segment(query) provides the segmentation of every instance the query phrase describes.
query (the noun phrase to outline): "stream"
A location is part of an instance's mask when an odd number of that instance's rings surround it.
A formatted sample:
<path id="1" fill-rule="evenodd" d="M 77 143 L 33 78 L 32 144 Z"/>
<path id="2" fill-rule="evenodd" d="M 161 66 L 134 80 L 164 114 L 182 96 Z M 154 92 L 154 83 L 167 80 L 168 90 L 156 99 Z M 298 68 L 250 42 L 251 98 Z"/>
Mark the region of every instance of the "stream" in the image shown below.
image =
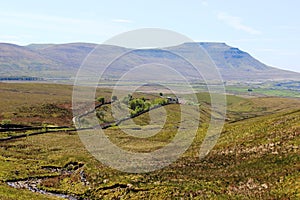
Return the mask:
<path id="1" fill-rule="evenodd" d="M 27 189 L 30 191 L 42 194 L 59 197 L 66 199 L 73 200 L 79 200 L 79 198 L 74 196 L 63 194 L 56 193 L 52 192 L 45 191 L 38 188 L 38 185 L 41 183 L 42 179 L 27 179 L 29 180 L 15 181 L 7 182 L 8 185 L 15 188 L 20 189 Z"/>
<path id="2" fill-rule="evenodd" d="M 9 181 L 5 182 L 10 186 L 17 189 L 26 189 L 32 192 L 38 193 L 51 196 L 54 196 L 70 200 L 78 200 L 83 198 L 79 198 L 81 197 L 71 195 L 53 192 L 51 192 L 43 190 L 38 187 L 42 182 L 44 180 L 50 177 L 43 177 L 39 178 L 31 178 L 19 180 Z M 82 183 L 86 185 L 89 185 L 89 183 L 86 179 L 84 171 L 80 169 L 83 165 L 80 164 L 76 162 L 75 163 L 71 163 L 67 164 L 64 168 L 56 167 L 49 166 L 44 168 L 51 171 L 52 172 L 58 172 L 62 175 L 66 174 L 69 175 L 73 174 L 75 171 L 80 170 L 80 178 Z M 76 166 L 71 170 L 67 170 L 66 167 L 74 166 L 74 164 L 78 166 Z"/>

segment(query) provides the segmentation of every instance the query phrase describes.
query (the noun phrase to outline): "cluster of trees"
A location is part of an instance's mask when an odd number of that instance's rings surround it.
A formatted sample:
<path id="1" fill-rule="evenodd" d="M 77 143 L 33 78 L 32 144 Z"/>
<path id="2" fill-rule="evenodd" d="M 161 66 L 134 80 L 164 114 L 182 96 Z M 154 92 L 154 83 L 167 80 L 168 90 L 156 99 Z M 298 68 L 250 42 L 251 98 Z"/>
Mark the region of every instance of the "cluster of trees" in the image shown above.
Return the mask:
<path id="1" fill-rule="evenodd" d="M 163 98 L 160 98 L 163 96 L 162 94 L 160 95 L 161 97 L 151 100 L 147 99 L 143 97 L 139 98 L 133 98 L 133 96 L 129 94 L 121 100 L 119 101 L 121 102 L 126 105 L 127 105 L 130 111 L 130 116 L 134 116 L 138 114 L 143 112 L 148 111 L 152 108 L 156 106 L 162 106 L 167 104 L 168 103 L 167 99 Z M 104 119 L 105 117 L 105 112 L 103 111 L 98 111 L 97 110 L 96 115 L 100 120 L 105 121 Z M 95 100 L 102 104 L 106 103 L 105 102 L 105 98 L 103 97 L 99 97 Z M 116 101 L 119 99 L 115 96 L 113 96 L 112 99 L 112 101 Z"/>
<path id="2" fill-rule="evenodd" d="M 127 96 L 129 97 L 124 98 L 123 103 L 127 104 L 130 111 L 131 116 L 135 116 L 134 115 L 150 110 L 153 107 L 160 105 L 162 106 L 167 104 L 167 100 L 162 98 L 157 98 L 151 101 L 143 97 L 141 98 L 134 98 L 130 95 Z"/>
<path id="3" fill-rule="evenodd" d="M 33 81 L 44 80 L 41 78 L 37 77 L 33 77 L 19 76 L 21 77 L 17 76 L 11 76 L 9 77 L 0 77 L 0 81 Z"/>
<path id="4" fill-rule="evenodd" d="M 97 96 L 96 101 L 102 104 L 106 103 L 105 102 L 105 98 L 101 96 L 99 97 L 98 98 Z M 117 96 L 112 96 L 112 101 L 117 101 L 118 97 L 117 99 Z"/>
<path id="5" fill-rule="evenodd" d="M 131 116 L 135 115 L 142 112 L 147 111 L 149 110 L 151 106 L 151 102 L 144 99 L 131 99 L 133 100 L 129 101 L 128 106 L 129 107 Z"/>

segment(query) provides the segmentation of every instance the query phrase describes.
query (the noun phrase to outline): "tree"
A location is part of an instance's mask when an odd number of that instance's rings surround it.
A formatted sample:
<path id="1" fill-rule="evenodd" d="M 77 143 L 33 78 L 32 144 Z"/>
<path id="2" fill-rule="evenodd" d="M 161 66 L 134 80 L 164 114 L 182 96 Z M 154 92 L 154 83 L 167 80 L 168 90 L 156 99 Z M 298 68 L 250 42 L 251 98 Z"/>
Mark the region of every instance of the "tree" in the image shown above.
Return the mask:
<path id="1" fill-rule="evenodd" d="M 145 108 L 143 109 L 148 110 L 151 108 L 151 102 L 149 101 L 145 101 L 144 105 L 146 106 L 144 106 Z"/>
<path id="2" fill-rule="evenodd" d="M 117 101 L 118 100 L 117 96 L 112 96 L 112 101 Z"/>
<path id="3" fill-rule="evenodd" d="M 132 100 L 128 102 L 128 106 L 130 110 L 131 116 L 133 116 L 140 113 L 145 112 L 143 111 L 148 111 L 151 107 L 151 102 L 147 100 L 144 98 L 139 98 L 135 99 L 132 99 Z"/>
<path id="4" fill-rule="evenodd" d="M 131 94 L 128 94 L 128 99 L 129 101 L 133 100 L 133 98 Z"/>
<path id="5" fill-rule="evenodd" d="M 156 105 L 162 105 L 162 106 L 167 104 L 168 103 L 167 100 L 168 99 L 158 98 L 154 100 L 153 104 Z"/>
<path id="6" fill-rule="evenodd" d="M 103 97 L 99 97 L 96 99 L 99 103 L 104 104 L 105 100 L 105 98 Z"/>
<path id="7" fill-rule="evenodd" d="M 163 97 L 163 93 L 161 92 L 159 93 L 160 97 Z"/>
<path id="8" fill-rule="evenodd" d="M 138 112 L 143 111 L 145 106 L 144 105 L 144 101 L 141 99 L 134 99 L 130 101 L 129 102 L 129 108 L 132 110 L 134 110 Z"/>

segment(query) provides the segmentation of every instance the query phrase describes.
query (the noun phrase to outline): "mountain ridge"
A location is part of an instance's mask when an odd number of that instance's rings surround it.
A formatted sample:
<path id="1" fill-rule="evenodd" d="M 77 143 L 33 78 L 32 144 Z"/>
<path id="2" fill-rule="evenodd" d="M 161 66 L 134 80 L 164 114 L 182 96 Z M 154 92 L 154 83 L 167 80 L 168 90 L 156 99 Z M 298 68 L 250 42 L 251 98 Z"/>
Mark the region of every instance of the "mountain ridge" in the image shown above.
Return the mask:
<path id="1" fill-rule="evenodd" d="M 110 58 L 132 50 L 127 57 L 117 63 L 119 65 L 113 65 L 113 69 L 112 74 L 116 75 L 129 69 L 130 67 L 140 65 L 149 62 L 154 62 L 159 61 L 163 64 L 172 66 L 181 73 L 192 79 L 196 77 L 193 71 L 188 67 L 186 63 L 182 62 L 179 57 L 176 58 L 167 52 L 159 51 L 159 49 L 142 49 L 134 50 L 118 46 L 75 42 L 77 43 L 55 44 L 32 44 L 25 46 L 21 46 L 8 43 L 0 43 L 0 77 L 11 76 L 34 76 L 46 78 L 71 78 L 75 76 L 77 71 L 81 65 L 83 60 L 97 47 L 97 54 L 104 59 L 100 61 L 95 60 L 94 63 L 101 64 L 106 62 Z M 230 46 L 225 43 L 213 42 L 198 42 L 196 43 L 185 43 L 175 46 L 165 48 L 180 54 L 187 55 L 193 59 L 200 67 L 205 65 L 197 61 L 195 53 L 199 47 L 203 48 L 218 68 L 222 77 L 225 81 L 230 80 L 252 81 L 263 80 L 300 80 L 300 73 L 275 68 L 266 65 L 251 56 L 250 54 L 235 47 Z"/>

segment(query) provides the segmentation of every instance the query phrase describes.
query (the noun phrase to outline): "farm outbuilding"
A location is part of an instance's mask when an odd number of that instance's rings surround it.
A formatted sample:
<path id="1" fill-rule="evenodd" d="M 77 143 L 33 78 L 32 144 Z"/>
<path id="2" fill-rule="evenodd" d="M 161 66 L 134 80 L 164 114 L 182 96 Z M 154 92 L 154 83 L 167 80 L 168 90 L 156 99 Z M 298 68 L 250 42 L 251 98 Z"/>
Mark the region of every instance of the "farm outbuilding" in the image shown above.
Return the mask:
<path id="1" fill-rule="evenodd" d="M 178 104 L 179 102 L 178 98 L 176 97 L 167 97 L 167 99 L 168 103 L 173 104 Z"/>

